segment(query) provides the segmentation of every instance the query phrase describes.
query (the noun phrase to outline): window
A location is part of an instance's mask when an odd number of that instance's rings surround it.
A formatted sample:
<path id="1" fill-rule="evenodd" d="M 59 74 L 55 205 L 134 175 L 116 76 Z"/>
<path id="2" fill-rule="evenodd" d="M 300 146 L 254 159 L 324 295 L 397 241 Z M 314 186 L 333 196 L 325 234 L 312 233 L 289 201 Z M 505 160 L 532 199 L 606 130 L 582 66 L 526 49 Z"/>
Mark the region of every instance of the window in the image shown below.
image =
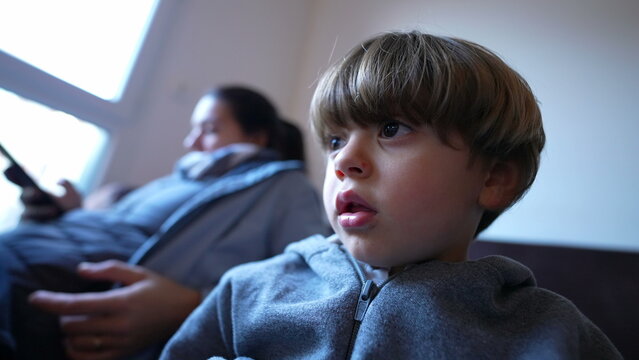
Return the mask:
<path id="1" fill-rule="evenodd" d="M 117 100 L 120 96 L 145 34 L 156 4 L 156 0 L 120 0 L 102 1 L 68 0 L 44 1 L 38 0 L 0 1 L 0 49 L 64 81 L 106 100 Z"/>
<path id="2" fill-rule="evenodd" d="M 44 189 L 57 193 L 60 189 L 55 185 L 59 179 L 65 178 L 78 185 L 80 191 L 85 190 L 83 185 L 90 183 L 96 161 L 104 148 L 107 138 L 106 132 L 93 124 L 80 120 L 73 116 L 25 99 L 14 94 L 0 89 L 0 123 L 0 142 Z M 17 222 L 21 207 L 19 200 L 20 189 L 4 179 L 0 184 L 0 196 L 3 200 L 0 206 L 0 231 L 12 226 Z M 4 170 L 7 164 L 1 164 L 0 169 Z M 50 134 L 59 134 L 51 137 Z"/>
<path id="3" fill-rule="evenodd" d="M 138 56 L 148 47 L 147 30 L 156 26 L 158 13 L 162 13 L 164 27 L 172 9 L 167 4 L 174 3 L 155 0 L 114 0 L 106 2 L 74 0 L 42 1 L 38 0 L 0 1 L 0 141 L 46 190 L 58 191 L 56 184 L 60 178 L 67 178 L 76 184 L 81 191 L 90 190 L 97 175 L 103 168 L 102 163 L 112 134 L 117 134 L 127 122 L 134 121 L 134 106 L 141 93 L 142 85 L 132 86 L 133 78 L 143 78 Z M 21 210 L 18 199 L 20 190 L 0 175 L 0 231 L 14 225 Z M 160 41 L 156 40 L 152 46 L 159 47 Z"/>

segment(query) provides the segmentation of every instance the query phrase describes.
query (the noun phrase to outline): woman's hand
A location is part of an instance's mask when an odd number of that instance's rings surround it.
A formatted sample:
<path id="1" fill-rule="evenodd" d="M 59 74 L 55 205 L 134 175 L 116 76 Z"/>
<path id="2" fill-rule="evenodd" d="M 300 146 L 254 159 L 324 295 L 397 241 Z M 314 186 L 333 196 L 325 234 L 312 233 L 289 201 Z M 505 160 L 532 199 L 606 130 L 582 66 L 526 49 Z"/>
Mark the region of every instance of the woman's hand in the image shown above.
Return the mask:
<path id="1" fill-rule="evenodd" d="M 67 180 L 63 178 L 58 184 L 63 187 L 64 191 L 63 195 L 59 196 L 44 192 L 35 188 L 29 187 L 24 188 L 21 196 L 21 200 L 25 208 L 21 217 L 26 220 L 43 221 L 50 220 L 56 218 L 66 211 L 81 207 L 82 203 L 82 196 L 72 184 Z M 55 202 L 55 204 L 45 201 L 46 195 Z"/>
<path id="2" fill-rule="evenodd" d="M 112 260 L 98 263 L 83 263 L 78 267 L 79 274 L 84 277 L 97 280 L 105 280 L 122 283 L 123 287 L 101 292 L 76 294 L 35 291 L 30 298 L 30 302 L 41 309 L 60 315 L 61 328 L 66 335 L 65 345 L 69 358 L 76 360 L 95 359 L 117 359 L 133 354 L 150 345 L 168 338 L 199 303 L 201 299 L 199 292 L 183 286 L 143 268 Z"/>

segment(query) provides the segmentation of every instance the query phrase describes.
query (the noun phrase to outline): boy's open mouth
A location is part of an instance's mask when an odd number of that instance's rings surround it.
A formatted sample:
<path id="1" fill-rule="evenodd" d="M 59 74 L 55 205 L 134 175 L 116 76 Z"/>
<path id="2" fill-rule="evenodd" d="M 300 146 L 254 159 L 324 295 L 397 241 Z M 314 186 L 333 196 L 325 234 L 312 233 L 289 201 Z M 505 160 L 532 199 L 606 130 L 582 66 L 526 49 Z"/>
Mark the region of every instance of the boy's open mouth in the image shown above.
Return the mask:
<path id="1" fill-rule="evenodd" d="M 347 228 L 352 228 L 366 226 L 371 222 L 377 211 L 362 198 L 353 190 L 346 190 L 338 194 L 336 198 L 336 208 L 338 215 L 338 221 L 341 226 Z"/>
<path id="2" fill-rule="evenodd" d="M 348 190 L 338 193 L 336 200 L 336 208 L 339 215 L 347 213 L 366 212 L 377 212 L 372 207 L 353 190 Z"/>

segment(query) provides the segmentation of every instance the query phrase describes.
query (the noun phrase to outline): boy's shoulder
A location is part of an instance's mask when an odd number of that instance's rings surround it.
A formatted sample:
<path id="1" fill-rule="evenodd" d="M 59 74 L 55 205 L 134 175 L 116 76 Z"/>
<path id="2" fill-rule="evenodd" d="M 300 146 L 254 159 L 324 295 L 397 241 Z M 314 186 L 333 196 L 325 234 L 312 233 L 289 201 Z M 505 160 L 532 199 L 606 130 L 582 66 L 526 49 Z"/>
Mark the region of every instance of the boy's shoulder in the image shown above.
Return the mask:
<path id="1" fill-rule="evenodd" d="M 585 318 L 572 302 L 561 295 L 537 286 L 533 272 L 525 265 L 508 257 L 497 255 L 491 255 L 479 259 L 460 262 L 429 261 L 407 268 L 404 272 L 386 285 L 393 292 L 388 300 L 393 303 L 399 298 L 411 299 L 420 297 L 426 302 L 438 302 L 458 309 L 457 314 L 465 313 L 472 317 L 487 318 L 497 317 L 524 320 L 533 322 L 542 317 L 554 318 L 559 317 L 569 323 L 575 320 L 574 324 L 582 322 Z M 422 294 L 429 294 L 426 298 Z M 386 291 L 389 296 L 392 292 Z M 423 306 L 417 303 L 417 307 Z"/>
<path id="2" fill-rule="evenodd" d="M 537 286 L 533 273 L 528 267 L 512 259 L 502 256 L 492 255 L 477 260 L 453 263 L 435 261 L 423 263 L 387 284 L 387 288 L 378 293 L 376 307 L 385 309 L 379 314 L 380 321 L 385 318 L 401 318 L 403 313 L 410 313 L 413 318 L 421 318 L 426 327 L 436 326 L 443 334 L 464 331 L 476 325 L 480 328 L 485 324 L 491 324 L 491 329 L 485 329 L 485 339 L 491 338 L 497 343 L 512 343 L 528 344 L 533 347 L 543 344 L 547 345 L 550 358 L 555 350 L 573 345 L 577 347 L 565 351 L 572 351 L 581 346 L 599 354 L 616 354 L 607 337 L 568 299 L 559 294 Z M 425 331 L 421 325 L 411 326 L 412 322 L 402 321 L 394 326 L 408 331 Z M 512 332 L 509 339 L 499 340 L 502 332 Z M 466 338 L 466 342 L 477 340 Z"/>

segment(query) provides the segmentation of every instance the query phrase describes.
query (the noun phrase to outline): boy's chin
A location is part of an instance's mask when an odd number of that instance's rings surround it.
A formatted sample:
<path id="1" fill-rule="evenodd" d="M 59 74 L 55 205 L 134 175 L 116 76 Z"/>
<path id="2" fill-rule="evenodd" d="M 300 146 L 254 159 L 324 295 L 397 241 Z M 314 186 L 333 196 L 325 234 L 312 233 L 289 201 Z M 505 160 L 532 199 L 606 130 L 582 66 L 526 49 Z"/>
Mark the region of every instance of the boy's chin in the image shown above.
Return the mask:
<path id="1" fill-rule="evenodd" d="M 338 235 L 345 249 L 358 261 L 376 268 L 391 268 L 397 259 L 394 259 L 388 255 L 390 249 L 387 249 L 377 241 L 364 232 L 355 232 L 337 231 Z"/>
<path id="2" fill-rule="evenodd" d="M 360 247 L 352 247 L 346 246 L 347 251 L 358 261 L 366 264 L 371 266 L 375 268 L 390 268 L 396 266 L 393 265 L 395 261 L 373 251 L 367 251 L 367 249 L 363 249 Z"/>

